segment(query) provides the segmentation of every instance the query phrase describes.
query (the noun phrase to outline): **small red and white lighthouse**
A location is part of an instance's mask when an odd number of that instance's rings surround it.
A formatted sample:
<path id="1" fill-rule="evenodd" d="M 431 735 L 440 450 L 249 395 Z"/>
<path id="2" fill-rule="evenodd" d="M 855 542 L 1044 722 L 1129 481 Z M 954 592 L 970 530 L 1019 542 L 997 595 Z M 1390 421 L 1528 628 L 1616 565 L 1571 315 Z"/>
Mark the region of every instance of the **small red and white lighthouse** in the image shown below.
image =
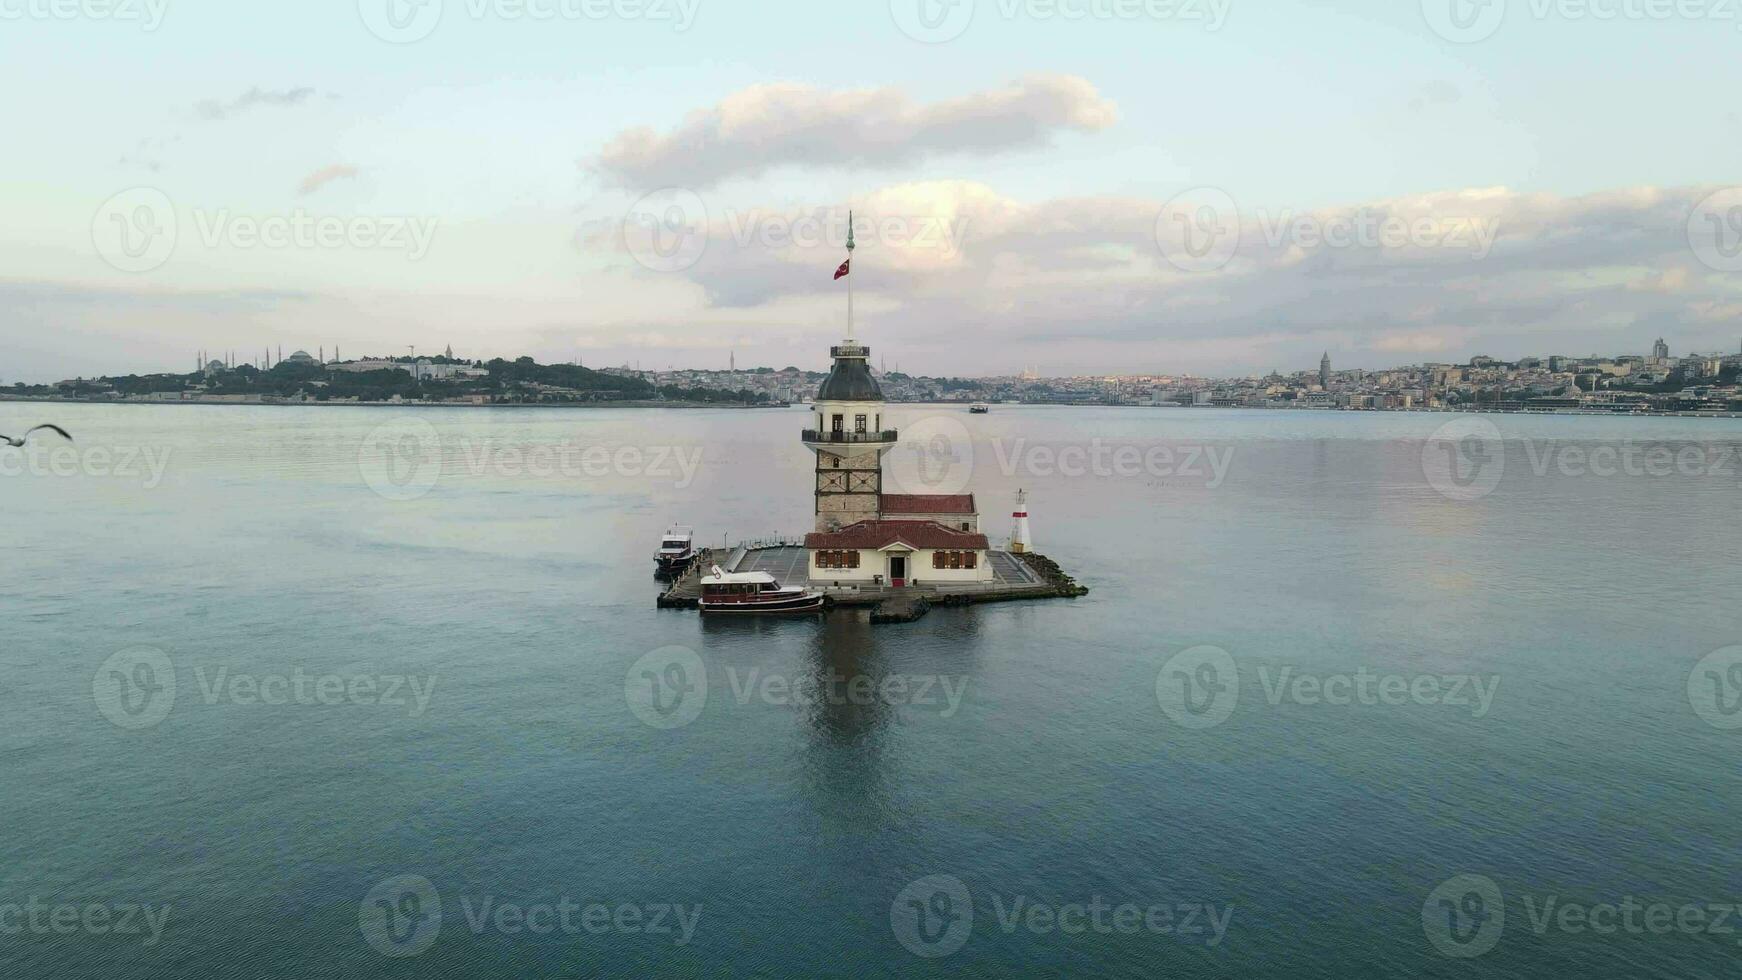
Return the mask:
<path id="1" fill-rule="evenodd" d="M 1015 554 L 1029 553 L 1032 548 L 1028 512 L 1026 504 L 1026 491 L 1019 489 L 1016 496 L 1016 507 L 1013 513 L 1013 527 L 1010 544 L 1010 551 Z"/>

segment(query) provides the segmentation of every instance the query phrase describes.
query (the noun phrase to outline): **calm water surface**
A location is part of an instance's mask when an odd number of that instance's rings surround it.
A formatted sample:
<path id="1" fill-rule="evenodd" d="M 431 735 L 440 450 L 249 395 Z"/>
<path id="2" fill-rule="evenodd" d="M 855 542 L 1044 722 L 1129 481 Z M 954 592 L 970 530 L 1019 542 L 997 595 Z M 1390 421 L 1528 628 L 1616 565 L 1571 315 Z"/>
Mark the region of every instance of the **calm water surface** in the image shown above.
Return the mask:
<path id="1" fill-rule="evenodd" d="M 1445 416 L 998 407 L 990 417 L 896 406 L 896 424 L 952 454 L 906 470 L 942 482 L 970 477 L 995 539 L 1005 535 L 1013 489 L 1028 487 L 1038 548 L 1094 589 L 1083 600 L 936 611 L 916 625 L 873 628 L 849 616 L 726 624 L 655 609 L 650 553 L 668 522 L 692 523 L 706 542 L 804 531 L 812 516 L 802 411 L 595 411 L 0 405 L 0 432 L 50 418 L 75 430 L 79 453 L 0 459 L 6 550 L 0 578 L 0 973 L 10 977 L 1045 976 L 1734 976 L 1739 937 L 1702 930 L 1594 932 L 1539 919 L 1544 905 L 1742 903 L 1741 730 L 1725 728 L 1742 672 L 1703 657 L 1740 642 L 1742 464 L 1720 458 L 1742 443 L 1742 421 L 1494 416 L 1500 436 L 1464 461 L 1498 482 L 1429 480 L 1422 460 Z M 1051 915 L 1075 903 L 1231 914 L 1220 937 L 1206 927 L 1058 930 Z M 29 923 L 30 904 L 169 907 L 159 938 Z M 1429 696 L 1334 704 L 1314 695 L 1360 674 L 1405 684 L 1471 676 L 1492 687 L 1485 706 Z M 700 657 L 706 700 L 692 721 L 649 705 L 669 646 Z M 1663 475 L 1591 472 L 1592 450 L 1689 450 L 1708 463 Z M 533 929 L 488 910 L 565 904 L 615 917 L 603 928 Z M 1236 697 L 1184 711 L 1157 688 L 1185 662 L 1195 708 L 1214 692 L 1199 665 L 1231 662 Z M 880 685 L 876 697 L 784 703 L 836 677 Z M 1054 459 L 1126 447 L 1124 472 L 1059 472 Z M 671 906 L 700 911 L 690 936 L 646 928 Z M 406 678 L 393 706 L 369 694 Z"/>

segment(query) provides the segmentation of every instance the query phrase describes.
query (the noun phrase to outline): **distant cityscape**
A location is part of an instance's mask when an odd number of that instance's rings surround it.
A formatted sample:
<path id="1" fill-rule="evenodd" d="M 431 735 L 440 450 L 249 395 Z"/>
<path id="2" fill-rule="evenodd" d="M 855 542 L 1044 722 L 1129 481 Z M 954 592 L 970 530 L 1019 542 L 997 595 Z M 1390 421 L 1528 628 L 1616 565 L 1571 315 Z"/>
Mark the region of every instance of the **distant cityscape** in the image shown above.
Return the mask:
<path id="1" fill-rule="evenodd" d="M 1311 369 L 1235 378 L 1156 374 L 1044 377 L 1034 369 L 1015 376 L 970 378 L 932 377 L 874 368 L 888 401 L 918 403 L 1003 403 L 1295 409 L 1742 413 L 1742 352 L 1675 355 L 1661 338 L 1648 353 L 1582 357 L 1549 354 L 1504 361 L 1480 355 L 1463 364 L 1431 362 L 1379 370 L 1337 369 L 1329 351 Z M 424 403 L 461 404 L 612 403 L 789 404 L 811 401 L 826 374 L 797 367 L 737 368 L 735 353 L 724 369 L 643 370 L 635 365 L 591 368 L 578 364 L 538 364 L 532 358 L 472 360 L 456 357 L 450 347 L 441 355 L 419 357 L 413 347 L 407 355 L 348 360 L 300 351 L 277 359 L 269 350 L 252 363 L 200 353 L 196 372 L 71 379 L 49 385 L 0 387 L 0 397 L 105 401 L 276 403 Z"/>

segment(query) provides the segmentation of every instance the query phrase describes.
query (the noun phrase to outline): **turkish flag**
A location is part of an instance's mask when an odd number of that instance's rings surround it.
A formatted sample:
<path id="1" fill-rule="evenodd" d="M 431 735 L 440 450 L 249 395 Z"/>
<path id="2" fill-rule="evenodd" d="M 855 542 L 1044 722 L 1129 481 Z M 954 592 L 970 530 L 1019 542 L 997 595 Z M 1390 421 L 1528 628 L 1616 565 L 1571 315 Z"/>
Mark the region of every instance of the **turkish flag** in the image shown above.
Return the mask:
<path id="1" fill-rule="evenodd" d="M 843 277 L 849 275 L 850 259 L 846 260 L 848 261 L 843 262 L 834 274 L 834 280 L 838 280 Z"/>

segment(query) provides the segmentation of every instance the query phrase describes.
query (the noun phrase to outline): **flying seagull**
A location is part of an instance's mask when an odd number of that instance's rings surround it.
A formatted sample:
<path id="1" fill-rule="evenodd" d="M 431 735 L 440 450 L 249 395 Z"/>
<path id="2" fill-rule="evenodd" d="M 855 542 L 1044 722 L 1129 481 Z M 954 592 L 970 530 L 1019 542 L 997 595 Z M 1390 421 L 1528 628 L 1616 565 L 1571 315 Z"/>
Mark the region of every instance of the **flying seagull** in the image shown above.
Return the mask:
<path id="1" fill-rule="evenodd" d="M 0 435 L 0 442 L 13 448 L 22 448 L 31 435 L 37 431 L 48 430 L 56 433 L 69 441 L 73 441 L 72 437 L 63 429 L 53 424 L 44 424 L 35 427 L 27 431 L 23 437 L 16 438 Z"/>

